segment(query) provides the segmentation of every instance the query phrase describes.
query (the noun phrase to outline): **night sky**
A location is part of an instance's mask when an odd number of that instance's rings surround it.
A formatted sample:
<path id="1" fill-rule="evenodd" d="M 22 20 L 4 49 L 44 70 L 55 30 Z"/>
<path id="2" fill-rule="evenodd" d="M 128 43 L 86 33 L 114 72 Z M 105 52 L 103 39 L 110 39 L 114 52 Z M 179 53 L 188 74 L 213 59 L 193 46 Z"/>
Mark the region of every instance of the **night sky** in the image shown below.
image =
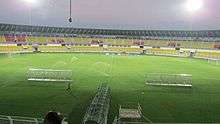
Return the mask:
<path id="1" fill-rule="evenodd" d="M 70 24 L 67 20 L 69 15 L 69 0 L 36 0 L 36 3 L 32 4 L 28 3 L 23 0 L 0 0 L 0 23 L 22 24 L 55 26 L 70 27 L 98 28 L 107 28 L 130 29 L 159 29 L 182 30 L 199 30 L 216 29 L 220 29 L 220 0 L 203 0 L 204 2 L 203 8 L 198 11 L 191 13 L 185 9 L 185 5 L 187 0 L 73 0 L 72 3 L 73 23 Z"/>

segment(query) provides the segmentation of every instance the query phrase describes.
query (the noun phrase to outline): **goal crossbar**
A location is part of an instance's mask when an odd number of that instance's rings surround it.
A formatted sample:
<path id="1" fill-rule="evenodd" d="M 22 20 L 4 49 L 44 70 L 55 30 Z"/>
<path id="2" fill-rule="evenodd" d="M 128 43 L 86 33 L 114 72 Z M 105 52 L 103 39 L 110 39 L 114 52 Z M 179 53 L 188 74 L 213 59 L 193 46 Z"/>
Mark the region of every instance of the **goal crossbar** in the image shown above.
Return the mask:
<path id="1" fill-rule="evenodd" d="M 31 81 L 38 81 L 53 82 L 68 82 L 72 81 L 71 76 L 72 78 L 72 71 L 70 70 L 61 70 L 45 69 L 38 69 L 30 68 L 27 73 L 28 80 Z"/>
<path id="2" fill-rule="evenodd" d="M 212 63 L 218 65 L 220 65 L 220 59 L 208 58 L 207 59 L 208 63 Z"/>
<path id="3" fill-rule="evenodd" d="M 171 86 L 184 87 L 192 87 L 192 85 L 190 84 L 169 84 L 155 83 L 147 83 L 145 84 L 150 85 L 154 86 L 152 85 L 157 86 Z"/>
<path id="4" fill-rule="evenodd" d="M 146 77 L 145 82 L 147 85 L 158 86 L 168 86 L 185 87 L 192 87 L 192 75 L 188 74 L 171 74 L 155 73 L 150 73 L 152 74 L 147 74 Z"/>

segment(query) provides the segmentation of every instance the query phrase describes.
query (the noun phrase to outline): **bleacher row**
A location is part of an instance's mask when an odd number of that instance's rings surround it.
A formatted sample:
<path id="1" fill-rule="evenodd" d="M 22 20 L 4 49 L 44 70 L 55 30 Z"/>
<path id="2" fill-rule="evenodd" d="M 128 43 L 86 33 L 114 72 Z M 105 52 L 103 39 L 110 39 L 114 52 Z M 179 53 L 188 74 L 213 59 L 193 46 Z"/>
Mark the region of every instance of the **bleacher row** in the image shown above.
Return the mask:
<path id="1" fill-rule="evenodd" d="M 41 36 L 37 37 L 24 35 L 0 35 L 0 43 L 22 43 L 29 44 L 34 43 L 45 44 L 49 43 L 60 44 L 64 43 L 67 44 L 90 44 L 95 43 L 99 44 L 99 43 L 111 45 L 120 46 L 127 46 L 138 45 L 136 46 L 142 45 L 154 47 L 175 47 L 184 48 L 203 49 L 207 49 L 220 48 L 220 43 L 218 42 L 214 42 L 208 41 L 210 42 L 198 41 L 184 41 L 156 40 L 150 40 L 126 39 L 106 38 L 95 38 L 75 37 L 45 37 Z"/>
<path id="2" fill-rule="evenodd" d="M 124 53 L 141 53 L 145 52 L 147 54 L 159 55 L 176 56 L 180 56 L 185 57 L 190 56 L 190 50 L 181 50 L 169 49 L 151 48 L 146 48 L 148 49 L 141 48 L 123 47 L 114 47 L 112 46 L 108 47 L 90 46 L 49 46 L 43 45 L 38 47 L 39 51 L 44 52 L 98 52 L 105 52 Z M 34 51 L 33 47 L 29 45 L 24 45 L 26 46 L 0 46 L 0 53 L 8 53 L 12 52 L 13 53 L 28 52 L 32 52 Z M 201 58 L 211 58 L 220 59 L 220 52 L 218 51 L 197 51 L 196 53 L 195 51 L 195 56 Z"/>
<path id="3" fill-rule="evenodd" d="M 139 48 L 122 47 L 110 47 L 106 48 L 97 46 L 45 46 L 43 45 L 38 47 L 39 51 L 44 52 L 102 52 L 107 51 L 112 52 L 139 52 L 139 53 L 143 51 L 143 49 Z M 33 47 L 29 45 L 25 45 L 27 46 L 0 46 L 0 51 L 1 53 L 8 52 L 33 52 Z"/>

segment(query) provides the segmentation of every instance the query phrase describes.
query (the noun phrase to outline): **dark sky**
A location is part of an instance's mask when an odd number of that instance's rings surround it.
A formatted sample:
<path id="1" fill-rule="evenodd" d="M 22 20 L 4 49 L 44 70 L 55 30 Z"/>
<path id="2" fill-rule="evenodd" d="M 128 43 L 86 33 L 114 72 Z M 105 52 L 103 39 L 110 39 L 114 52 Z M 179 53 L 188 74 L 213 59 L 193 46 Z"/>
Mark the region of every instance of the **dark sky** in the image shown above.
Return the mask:
<path id="1" fill-rule="evenodd" d="M 73 10 L 72 10 L 74 21 L 71 25 L 67 20 L 69 15 L 69 0 L 36 0 L 36 4 L 29 4 L 21 0 L 0 0 L 0 23 L 26 24 L 37 25 L 59 26 L 72 27 L 106 28 L 134 29 L 161 29 L 184 30 L 195 30 L 216 29 L 220 29 L 220 0 L 204 0 L 204 7 L 195 13 L 191 13 L 185 9 L 186 3 L 187 0 L 72 0 Z"/>

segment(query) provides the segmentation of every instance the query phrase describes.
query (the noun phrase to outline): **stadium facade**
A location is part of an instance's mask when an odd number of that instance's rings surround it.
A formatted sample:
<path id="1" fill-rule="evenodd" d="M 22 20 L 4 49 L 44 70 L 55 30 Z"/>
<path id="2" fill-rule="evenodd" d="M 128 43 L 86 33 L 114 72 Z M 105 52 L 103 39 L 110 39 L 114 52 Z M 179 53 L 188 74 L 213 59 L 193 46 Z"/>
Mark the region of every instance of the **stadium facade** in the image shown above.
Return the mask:
<path id="1" fill-rule="evenodd" d="M 220 30 L 206 30 L 194 31 L 174 30 L 126 30 L 106 29 L 97 29 L 77 28 L 58 27 L 38 26 L 19 25 L 9 24 L 0 24 L 0 35 L 18 35 L 39 36 L 43 36 L 64 37 L 73 37 L 82 36 L 99 37 L 104 38 L 102 37 L 113 38 L 128 38 L 147 39 L 151 39 L 170 40 L 189 40 L 216 41 L 220 41 Z"/>
<path id="2" fill-rule="evenodd" d="M 163 55 L 182 56 L 191 56 L 191 52 L 195 53 L 193 56 L 205 58 L 220 58 L 220 30 L 205 30 L 197 31 L 165 30 L 127 30 L 105 29 L 94 29 L 78 28 L 58 27 L 36 26 L 23 25 L 5 24 L 0 24 L 0 52 L 2 53 L 17 52 L 15 53 L 34 52 L 100 52 L 104 53 L 109 52 L 120 53 L 151 54 Z"/>

